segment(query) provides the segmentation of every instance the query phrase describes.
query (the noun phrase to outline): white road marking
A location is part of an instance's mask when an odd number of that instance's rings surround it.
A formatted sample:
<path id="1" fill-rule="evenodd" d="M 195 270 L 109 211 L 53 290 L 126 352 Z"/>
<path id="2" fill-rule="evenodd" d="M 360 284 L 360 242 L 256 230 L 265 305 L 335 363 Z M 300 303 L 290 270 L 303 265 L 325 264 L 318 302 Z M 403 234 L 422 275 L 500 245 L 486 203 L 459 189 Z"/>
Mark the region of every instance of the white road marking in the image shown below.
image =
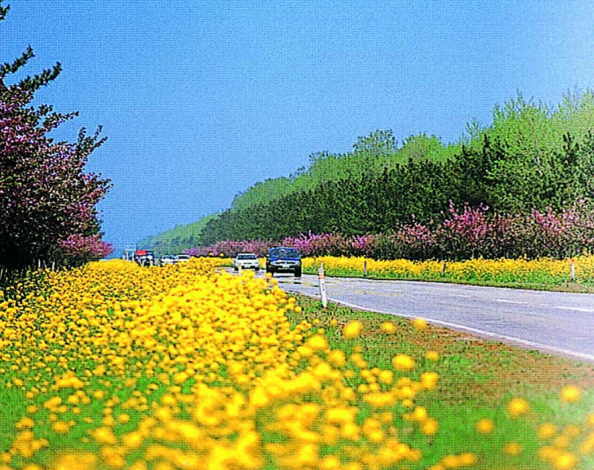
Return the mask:
<path id="1" fill-rule="evenodd" d="M 429 318 L 424 318 L 429 322 L 443 326 L 466 331 L 498 339 L 510 341 L 518 343 L 538 349 L 540 348 L 545 350 L 583 359 L 594 361 L 594 355 L 582 353 L 526 340 L 519 338 L 509 336 L 490 332 L 453 323 Z M 418 315 L 410 315 L 403 313 L 398 313 L 390 312 L 358 305 L 342 301 L 338 299 L 329 298 L 329 300 L 348 307 L 354 308 L 386 314 L 400 316 L 407 318 L 416 318 Z"/>
<path id="2" fill-rule="evenodd" d="M 552 308 L 555 308 L 567 310 L 572 310 L 584 312 L 594 312 L 594 309 L 582 308 L 577 307 L 559 306 L 555 306 Z"/>
<path id="3" fill-rule="evenodd" d="M 505 299 L 494 299 L 495 301 L 507 303 L 518 304 L 528 304 L 528 302 L 522 301 L 513 301 Z"/>
<path id="4" fill-rule="evenodd" d="M 470 295 L 462 294 L 449 294 L 449 296 L 460 297 L 464 298 L 468 298 L 472 297 Z"/>

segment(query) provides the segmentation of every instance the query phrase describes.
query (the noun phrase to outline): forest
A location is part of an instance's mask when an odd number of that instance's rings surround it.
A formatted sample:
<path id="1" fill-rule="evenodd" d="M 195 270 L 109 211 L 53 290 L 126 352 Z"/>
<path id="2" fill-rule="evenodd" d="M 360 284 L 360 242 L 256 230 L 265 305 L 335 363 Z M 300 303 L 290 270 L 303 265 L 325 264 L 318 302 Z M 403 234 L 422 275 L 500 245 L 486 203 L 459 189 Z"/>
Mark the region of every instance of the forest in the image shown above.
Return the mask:
<path id="1" fill-rule="evenodd" d="M 590 214 L 594 190 L 594 93 L 587 91 L 567 93 L 556 107 L 523 98 L 521 94 L 493 108 L 491 124 L 484 126 L 475 121 L 467 124 L 463 135 L 456 143 L 444 143 L 436 136 L 422 133 L 408 137 L 399 144 L 392 130 L 377 130 L 357 139 L 350 153 L 334 154 L 325 151 L 309 155 L 309 165 L 286 177 L 276 178 L 257 183 L 235 197 L 230 209 L 187 226 L 182 226 L 144 241 L 145 245 L 166 250 L 203 246 L 226 240 L 278 240 L 310 233 L 330 233 L 351 236 L 394 233 L 403 227 L 419 224 L 433 228 L 447 220 L 453 210 L 463 211 L 465 207 L 480 208 L 487 218 L 524 217 L 535 211 L 561 213 L 579 204 L 581 217 Z"/>

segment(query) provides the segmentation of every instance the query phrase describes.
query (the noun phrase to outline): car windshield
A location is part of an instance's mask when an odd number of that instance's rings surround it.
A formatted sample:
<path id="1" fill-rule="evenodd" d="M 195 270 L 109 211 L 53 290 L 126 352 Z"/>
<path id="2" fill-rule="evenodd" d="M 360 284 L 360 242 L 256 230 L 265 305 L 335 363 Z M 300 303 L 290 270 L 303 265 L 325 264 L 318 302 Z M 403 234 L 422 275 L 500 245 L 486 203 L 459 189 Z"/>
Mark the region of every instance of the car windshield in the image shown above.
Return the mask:
<path id="1" fill-rule="evenodd" d="M 294 248 L 275 248 L 277 249 L 272 249 L 270 250 L 270 254 L 271 256 L 282 257 L 286 257 L 295 258 L 299 257 L 299 252 Z"/>
<path id="2" fill-rule="evenodd" d="M 178 254 L 177 259 L 189 259 L 189 255 L 179 255 Z"/>
<path id="3" fill-rule="evenodd" d="M 238 254 L 237 257 L 237 259 L 242 260 L 257 259 L 257 256 L 254 254 Z"/>

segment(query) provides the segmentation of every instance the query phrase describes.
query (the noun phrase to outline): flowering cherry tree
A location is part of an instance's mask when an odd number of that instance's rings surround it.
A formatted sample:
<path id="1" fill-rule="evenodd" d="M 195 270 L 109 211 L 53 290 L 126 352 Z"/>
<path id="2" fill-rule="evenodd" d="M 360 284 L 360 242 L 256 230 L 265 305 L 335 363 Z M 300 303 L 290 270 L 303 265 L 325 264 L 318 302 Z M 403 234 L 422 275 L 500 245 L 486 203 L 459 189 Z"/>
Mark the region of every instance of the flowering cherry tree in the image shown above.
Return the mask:
<path id="1" fill-rule="evenodd" d="M 48 134 L 61 124 L 75 117 L 77 113 L 62 114 L 53 111 L 52 106 L 44 105 L 36 107 L 31 104 L 36 91 L 56 78 L 62 69 L 59 63 L 52 68 L 7 86 L 5 79 L 26 64 L 35 55 L 29 47 L 22 55 L 13 62 L 0 65 L 0 265 L 16 267 L 30 264 L 36 260 L 60 260 L 69 242 L 76 238 L 93 237 L 98 239 L 99 227 L 96 205 L 110 187 L 109 181 L 95 174 L 85 172 L 85 165 L 90 154 L 106 140 L 100 136 L 100 127 L 94 135 L 89 135 L 82 128 L 75 142 L 55 142 Z M 0 6 L 0 20 L 4 19 L 9 8 Z M 90 257 L 97 257 L 106 251 L 102 248 Z"/>

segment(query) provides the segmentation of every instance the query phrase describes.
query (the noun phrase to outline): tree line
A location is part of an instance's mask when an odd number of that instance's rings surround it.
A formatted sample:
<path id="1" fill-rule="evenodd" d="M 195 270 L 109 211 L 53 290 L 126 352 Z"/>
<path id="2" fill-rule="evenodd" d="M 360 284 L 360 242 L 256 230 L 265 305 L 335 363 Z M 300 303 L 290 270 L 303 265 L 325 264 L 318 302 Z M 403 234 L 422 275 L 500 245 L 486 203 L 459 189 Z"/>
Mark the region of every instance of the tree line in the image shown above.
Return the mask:
<path id="1" fill-rule="evenodd" d="M 536 210 L 561 210 L 572 205 L 578 200 L 592 201 L 594 197 L 594 136 L 590 130 L 579 141 L 567 133 L 555 145 L 540 147 L 538 142 L 511 141 L 483 134 L 481 144 L 461 145 L 459 153 L 446 160 L 418 159 L 410 157 L 404 163 L 391 167 L 385 166 L 380 174 L 370 171 L 359 176 L 324 181 L 312 189 L 290 193 L 266 203 L 252 205 L 244 209 L 236 210 L 230 209 L 208 222 L 202 233 L 202 244 L 206 245 L 223 240 L 268 239 L 276 240 L 304 233 L 340 233 L 348 236 L 372 233 L 388 233 L 405 224 L 420 223 L 430 225 L 443 220 L 450 205 L 488 206 L 491 212 L 499 214 L 521 214 Z"/>

